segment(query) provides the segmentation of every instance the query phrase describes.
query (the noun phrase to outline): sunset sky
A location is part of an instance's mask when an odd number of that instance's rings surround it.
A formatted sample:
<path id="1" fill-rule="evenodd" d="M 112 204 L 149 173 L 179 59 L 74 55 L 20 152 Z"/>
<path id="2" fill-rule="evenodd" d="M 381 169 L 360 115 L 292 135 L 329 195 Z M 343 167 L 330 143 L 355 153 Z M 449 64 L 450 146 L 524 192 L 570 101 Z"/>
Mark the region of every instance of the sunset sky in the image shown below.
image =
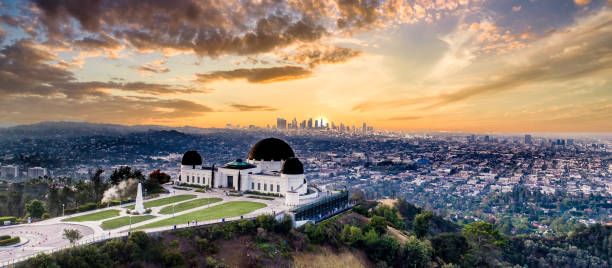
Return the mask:
<path id="1" fill-rule="evenodd" d="M 331 0 L 264 0 L 252 1 L 222 0 L 202 1 L 192 0 L 152 1 L 142 0 L 104 1 L 41 0 L 37 1 L 2 1 L 0 7 L 0 122 L 29 123 L 66 120 L 126 124 L 155 124 L 175 126 L 224 127 L 226 123 L 237 124 L 274 125 L 277 117 L 300 120 L 323 116 L 336 123 L 360 125 L 364 121 L 377 128 L 400 130 L 434 130 L 496 132 L 612 132 L 612 0 Z"/>

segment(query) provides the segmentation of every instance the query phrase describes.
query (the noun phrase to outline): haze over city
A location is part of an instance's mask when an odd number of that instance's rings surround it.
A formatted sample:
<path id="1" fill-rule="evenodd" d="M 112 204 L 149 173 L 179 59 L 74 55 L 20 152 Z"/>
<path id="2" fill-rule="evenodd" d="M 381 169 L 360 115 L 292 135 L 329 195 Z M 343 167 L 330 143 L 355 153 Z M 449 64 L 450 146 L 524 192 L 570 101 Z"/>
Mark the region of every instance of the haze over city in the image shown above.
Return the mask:
<path id="1" fill-rule="evenodd" d="M 327 118 L 331 121 L 360 126 L 363 120 L 378 129 L 409 130 L 439 130 L 484 132 L 612 132 L 611 80 L 612 54 L 612 1 L 598 0 L 529 1 L 441 0 L 395 1 L 287 1 L 151 1 L 1 1 L 0 10 L 0 122 L 21 124 L 48 121 L 77 121 L 126 124 L 155 124 L 173 126 L 223 127 L 227 124 L 265 126 L 274 124 L 276 118 Z"/>

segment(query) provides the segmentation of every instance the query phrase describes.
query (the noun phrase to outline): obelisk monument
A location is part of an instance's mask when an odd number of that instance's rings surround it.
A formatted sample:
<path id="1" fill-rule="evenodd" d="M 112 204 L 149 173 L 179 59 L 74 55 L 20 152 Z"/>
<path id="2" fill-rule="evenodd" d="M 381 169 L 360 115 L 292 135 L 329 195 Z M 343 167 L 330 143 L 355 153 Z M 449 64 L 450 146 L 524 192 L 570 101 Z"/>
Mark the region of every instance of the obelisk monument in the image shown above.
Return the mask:
<path id="1" fill-rule="evenodd" d="M 140 182 L 138 183 L 136 201 L 134 211 L 136 211 L 141 214 L 145 212 L 145 210 L 143 202 L 142 190 L 142 186 Z"/>

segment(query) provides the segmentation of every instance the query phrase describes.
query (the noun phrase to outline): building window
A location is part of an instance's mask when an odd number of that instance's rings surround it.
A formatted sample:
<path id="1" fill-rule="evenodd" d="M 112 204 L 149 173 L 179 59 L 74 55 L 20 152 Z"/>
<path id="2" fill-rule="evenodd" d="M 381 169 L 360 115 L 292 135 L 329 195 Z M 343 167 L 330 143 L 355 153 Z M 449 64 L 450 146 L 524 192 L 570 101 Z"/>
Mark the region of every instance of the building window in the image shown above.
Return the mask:
<path id="1" fill-rule="evenodd" d="M 200 182 L 200 177 L 198 175 L 197 180 L 198 185 Z"/>
<path id="2" fill-rule="evenodd" d="M 272 184 L 270 184 L 270 191 L 272 191 L 273 193 L 274 189 L 274 185 Z"/>
<path id="3" fill-rule="evenodd" d="M 277 184 L 277 188 L 276 186 L 277 189 L 277 192 L 280 192 L 280 185 Z"/>
<path id="4" fill-rule="evenodd" d="M 251 190 L 252 189 L 256 188 L 254 186 L 254 182 L 252 182 Z"/>
<path id="5" fill-rule="evenodd" d="M 260 187 L 260 183 L 258 183 L 257 191 L 258 190 L 262 189 Z"/>
<path id="6" fill-rule="evenodd" d="M 189 182 L 189 176 L 186 176 L 186 182 Z"/>
<path id="7" fill-rule="evenodd" d="M 267 191 L 267 184 L 264 183 L 264 191 Z"/>

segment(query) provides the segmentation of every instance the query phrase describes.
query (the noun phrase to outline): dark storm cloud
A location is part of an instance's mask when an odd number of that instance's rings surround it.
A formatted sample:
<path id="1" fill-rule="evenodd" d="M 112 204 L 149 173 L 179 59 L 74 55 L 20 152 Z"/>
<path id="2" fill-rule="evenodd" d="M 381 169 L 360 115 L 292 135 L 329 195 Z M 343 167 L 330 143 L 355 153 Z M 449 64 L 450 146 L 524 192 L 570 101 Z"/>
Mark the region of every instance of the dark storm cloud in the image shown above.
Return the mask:
<path id="1" fill-rule="evenodd" d="M 118 89 L 123 91 L 157 95 L 168 94 L 193 93 L 201 91 L 189 87 L 150 83 L 138 82 L 125 83 L 93 81 L 84 82 L 76 81 L 72 72 L 66 69 L 65 65 L 59 64 L 55 65 L 48 62 L 56 60 L 55 55 L 43 49 L 37 47 L 37 44 L 30 40 L 22 40 L 0 49 L 0 98 L 12 95 L 29 95 L 48 96 L 60 94 L 70 98 L 80 98 L 86 96 L 96 96 L 107 95 L 99 89 Z"/>
<path id="2" fill-rule="evenodd" d="M 240 2 L 226 1 L 193 1 L 189 0 L 161 1 L 152 0 L 100 1 L 36 0 L 35 4 L 42 12 L 42 23 L 49 34 L 49 38 L 60 38 L 71 35 L 76 30 L 65 27 L 71 19 L 77 20 L 80 30 L 95 34 L 104 34 L 124 40 L 138 50 L 173 49 L 184 51 L 192 51 L 202 56 L 216 56 L 226 54 L 235 54 L 242 55 L 266 52 L 298 42 L 311 42 L 319 39 L 326 33 L 326 29 L 310 16 L 302 13 L 298 10 L 291 10 L 291 6 L 283 1 Z"/>
<path id="3" fill-rule="evenodd" d="M 256 68 L 248 69 L 244 68 L 225 71 L 216 71 L 203 74 L 197 74 L 197 81 L 201 83 L 207 83 L 219 80 L 231 80 L 244 79 L 251 83 L 266 83 L 278 81 L 293 80 L 305 78 L 310 76 L 312 72 L 308 69 L 298 66 L 284 66 L 282 67 Z"/>
<path id="4" fill-rule="evenodd" d="M 230 106 L 235 109 L 242 112 L 247 111 L 277 111 L 278 109 L 273 107 L 260 105 L 253 105 L 235 104 L 231 104 Z"/>
<path id="5" fill-rule="evenodd" d="M 121 47 L 121 45 L 118 41 L 113 38 L 106 35 L 102 35 L 98 37 L 85 37 L 85 38 L 73 41 L 73 44 L 78 47 L 86 50 L 101 49 L 115 49 Z"/>

